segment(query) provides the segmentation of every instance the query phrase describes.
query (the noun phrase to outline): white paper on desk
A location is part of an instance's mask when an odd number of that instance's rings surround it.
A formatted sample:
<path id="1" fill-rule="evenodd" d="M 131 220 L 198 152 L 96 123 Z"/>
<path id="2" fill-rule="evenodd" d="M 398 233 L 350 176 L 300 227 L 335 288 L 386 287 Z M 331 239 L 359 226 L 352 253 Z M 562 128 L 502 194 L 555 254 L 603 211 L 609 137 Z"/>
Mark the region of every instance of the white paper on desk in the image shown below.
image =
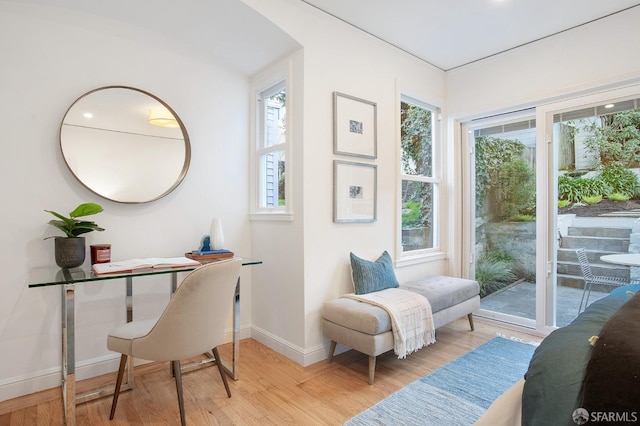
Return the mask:
<path id="1" fill-rule="evenodd" d="M 114 262 L 97 264 L 92 265 L 93 271 L 98 274 L 102 274 L 124 272 L 140 269 L 151 268 L 174 268 L 188 266 L 197 266 L 201 264 L 198 261 L 184 257 L 175 257 L 171 258 L 154 258 L 132 259 Z"/>

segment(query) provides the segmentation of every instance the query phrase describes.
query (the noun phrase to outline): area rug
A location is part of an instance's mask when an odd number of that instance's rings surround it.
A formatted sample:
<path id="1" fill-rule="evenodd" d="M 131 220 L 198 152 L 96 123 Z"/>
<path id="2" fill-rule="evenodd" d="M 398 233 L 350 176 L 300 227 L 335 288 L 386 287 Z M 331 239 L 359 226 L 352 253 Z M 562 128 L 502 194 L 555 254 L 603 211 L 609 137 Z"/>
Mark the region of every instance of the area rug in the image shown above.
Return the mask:
<path id="1" fill-rule="evenodd" d="M 345 425 L 349 426 L 374 425 L 424 425 L 435 426 L 442 425 L 451 426 L 455 425 L 468 426 L 474 424 L 496 398 L 523 377 L 535 348 L 534 345 L 503 337 L 496 337 L 444 366 L 406 386 L 363 412 L 348 420 Z"/>

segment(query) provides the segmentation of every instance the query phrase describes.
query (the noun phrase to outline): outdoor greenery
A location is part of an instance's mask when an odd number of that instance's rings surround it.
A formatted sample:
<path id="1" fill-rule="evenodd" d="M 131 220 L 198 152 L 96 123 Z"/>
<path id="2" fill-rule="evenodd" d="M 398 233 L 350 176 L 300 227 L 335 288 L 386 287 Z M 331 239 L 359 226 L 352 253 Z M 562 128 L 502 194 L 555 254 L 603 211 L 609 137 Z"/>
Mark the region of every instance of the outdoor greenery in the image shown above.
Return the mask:
<path id="1" fill-rule="evenodd" d="M 509 254 L 501 252 L 493 251 L 485 254 L 478 259 L 475 269 L 475 278 L 480 287 L 480 297 L 483 297 L 496 291 L 508 284 L 514 281 L 516 277 L 511 270 L 513 259 Z"/>
<path id="2" fill-rule="evenodd" d="M 601 170 L 600 177 L 606 186 L 606 195 L 616 193 L 624 194 L 632 198 L 636 196 L 640 193 L 640 183 L 637 175 L 633 172 L 619 165 L 613 164 Z"/>
<path id="3" fill-rule="evenodd" d="M 618 193 L 607 194 L 607 198 L 613 201 L 627 201 L 631 198 L 627 195 Z"/>
<path id="4" fill-rule="evenodd" d="M 432 112 L 428 110 L 405 102 L 401 102 L 401 159 L 402 173 L 408 175 L 432 176 Z M 432 197 L 431 185 L 410 181 L 403 181 L 402 190 L 402 228 L 431 227 L 433 202 Z"/>
<path id="5" fill-rule="evenodd" d="M 592 205 L 597 204 L 601 202 L 603 198 L 602 195 L 600 195 L 596 196 L 584 197 L 582 201 L 586 204 L 588 205 Z"/>
<path id="6" fill-rule="evenodd" d="M 587 201 L 593 197 L 606 197 L 610 199 L 616 198 L 620 199 L 625 196 L 629 199 L 640 195 L 640 182 L 637 175 L 632 171 L 616 165 L 612 165 L 602 170 L 597 176 L 587 178 L 583 177 L 573 178 L 567 175 L 561 175 L 558 179 L 558 195 L 560 200 L 565 200 L 571 203 L 577 203 L 581 202 L 589 204 L 595 203 Z"/>
<path id="7" fill-rule="evenodd" d="M 635 168 L 640 167 L 640 110 L 626 111 L 608 115 L 600 116 L 598 120 L 584 127 L 588 131 L 589 135 L 585 141 L 585 146 L 589 151 L 597 154 L 598 162 L 595 166 L 601 166 L 605 168 L 612 166 L 620 166 L 624 168 Z"/>
<path id="8" fill-rule="evenodd" d="M 476 203 L 479 208 L 486 207 L 487 213 L 499 221 L 523 221 L 523 218 L 534 218 L 535 212 L 535 175 L 529 164 L 521 158 L 525 146 L 520 141 L 488 137 L 477 137 L 476 142 Z"/>
<path id="9" fill-rule="evenodd" d="M 402 223 L 403 229 L 419 227 L 422 221 L 421 214 L 422 209 L 421 204 L 415 201 L 408 201 L 403 205 L 402 218 Z"/>

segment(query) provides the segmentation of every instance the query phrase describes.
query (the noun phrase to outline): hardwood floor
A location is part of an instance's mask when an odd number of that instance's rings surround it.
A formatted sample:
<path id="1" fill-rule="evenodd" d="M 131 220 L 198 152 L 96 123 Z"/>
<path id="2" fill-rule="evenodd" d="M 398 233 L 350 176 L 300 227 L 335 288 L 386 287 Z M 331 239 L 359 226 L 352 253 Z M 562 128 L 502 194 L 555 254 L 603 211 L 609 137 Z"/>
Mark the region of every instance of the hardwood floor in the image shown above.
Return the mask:
<path id="1" fill-rule="evenodd" d="M 472 333 L 465 318 L 437 330 L 436 343 L 399 361 L 392 351 L 378 357 L 374 386 L 368 385 L 368 358 L 354 351 L 348 351 L 335 357 L 331 365 L 325 361 L 304 368 L 252 339 L 241 341 L 239 381 L 229 380 L 232 397 L 227 399 L 217 368 L 206 368 L 184 374 L 183 379 L 187 423 L 193 425 L 338 425 L 409 383 L 423 376 L 496 336 L 497 333 L 530 341 L 541 341 L 540 337 L 502 328 L 481 320 L 476 320 L 476 330 Z M 111 399 L 107 397 L 78 405 L 77 410 L 78 425 L 175 425 L 180 423 L 175 386 L 167 363 L 144 364 L 136 369 L 135 390 L 121 393 L 114 421 L 108 421 Z M 0 426 L 63 425 L 61 390 L 57 388 L 0 403 Z M 78 390 L 115 382 L 115 373 L 78 383 Z M 229 358 L 231 348 L 230 344 L 220 347 L 221 356 Z"/>

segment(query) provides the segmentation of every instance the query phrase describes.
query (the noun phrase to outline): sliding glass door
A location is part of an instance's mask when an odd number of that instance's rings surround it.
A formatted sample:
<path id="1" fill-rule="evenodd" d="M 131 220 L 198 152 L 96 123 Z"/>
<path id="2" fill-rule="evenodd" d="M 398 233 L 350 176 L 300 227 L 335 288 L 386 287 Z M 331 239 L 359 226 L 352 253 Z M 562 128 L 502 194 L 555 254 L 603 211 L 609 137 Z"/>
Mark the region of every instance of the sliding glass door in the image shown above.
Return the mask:
<path id="1" fill-rule="evenodd" d="M 613 253 L 640 252 L 640 244 L 634 244 L 634 225 L 640 213 L 640 85 L 540 106 L 534 110 L 464 123 L 461 130 L 466 154 L 463 160 L 464 200 L 468 207 L 463 209 L 466 223 L 463 270 L 481 285 L 481 316 L 546 332 L 569 323 L 578 315 L 584 294 L 584 282 L 576 250 L 581 248 L 585 250 L 594 274 L 619 277 L 628 280 L 639 280 L 640 272 L 602 262 L 600 256 Z M 607 294 L 612 289 L 602 286 L 591 292 L 589 303 Z"/>
<path id="2" fill-rule="evenodd" d="M 536 245 L 537 241 L 536 218 L 536 124 L 534 112 L 530 111 L 524 115 L 506 117 L 496 120 L 484 120 L 466 124 L 466 130 L 470 169 L 470 209 L 473 213 L 469 219 L 471 240 L 469 257 L 470 273 L 480 284 L 482 315 L 522 325 L 532 326 L 536 311 Z"/>
<path id="3" fill-rule="evenodd" d="M 556 203 L 557 244 L 553 259 L 556 275 L 556 326 L 563 326 L 572 321 L 580 310 L 580 305 L 587 302 L 584 292 L 584 281 L 576 252 L 579 248 L 584 250 L 593 275 L 619 278 L 629 281 L 631 272 L 628 267 L 608 264 L 599 260 L 602 255 L 630 252 L 637 249 L 630 243 L 635 221 L 640 217 L 640 182 L 638 178 L 640 163 L 640 100 L 636 94 L 619 98 L 616 92 L 596 97 L 590 102 L 571 102 L 551 105 L 544 110 L 548 131 L 554 143 L 556 160 L 554 169 L 557 188 Z M 605 296 L 612 288 L 607 286 L 597 286 L 589 295 L 589 303 Z"/>

